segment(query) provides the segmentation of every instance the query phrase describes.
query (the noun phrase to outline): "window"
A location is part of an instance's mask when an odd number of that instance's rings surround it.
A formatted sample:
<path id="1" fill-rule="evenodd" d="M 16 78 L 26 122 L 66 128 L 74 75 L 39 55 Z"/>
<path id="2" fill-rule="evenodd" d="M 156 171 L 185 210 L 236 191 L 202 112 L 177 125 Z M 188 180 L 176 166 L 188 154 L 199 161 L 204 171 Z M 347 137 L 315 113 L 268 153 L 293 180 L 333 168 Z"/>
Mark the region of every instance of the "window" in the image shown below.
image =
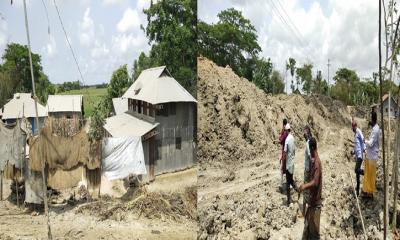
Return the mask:
<path id="1" fill-rule="evenodd" d="M 385 112 L 387 113 L 388 112 L 388 108 L 385 108 Z"/>
<path id="2" fill-rule="evenodd" d="M 67 114 L 66 117 L 68 119 L 72 119 L 72 115 L 71 114 Z"/>
<path id="3" fill-rule="evenodd" d="M 163 116 L 167 117 L 168 115 L 168 105 L 166 104 L 161 104 L 160 106 L 160 110 L 159 108 L 156 113 L 158 117 L 159 116 Z"/>
<path id="4" fill-rule="evenodd" d="M 176 137 L 175 140 L 175 145 L 176 149 L 179 149 L 180 151 L 181 147 L 181 141 L 182 141 L 181 137 Z"/>

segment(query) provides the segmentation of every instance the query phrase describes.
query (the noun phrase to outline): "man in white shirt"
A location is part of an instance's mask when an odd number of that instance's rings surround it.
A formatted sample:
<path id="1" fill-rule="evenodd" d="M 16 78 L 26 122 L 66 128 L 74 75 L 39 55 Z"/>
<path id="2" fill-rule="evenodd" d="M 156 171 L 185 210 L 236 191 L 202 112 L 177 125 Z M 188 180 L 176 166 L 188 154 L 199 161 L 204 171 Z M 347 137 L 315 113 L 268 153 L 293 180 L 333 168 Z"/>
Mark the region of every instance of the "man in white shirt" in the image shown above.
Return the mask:
<path id="1" fill-rule="evenodd" d="M 372 198 L 375 191 L 376 177 L 376 169 L 379 152 L 379 148 L 380 130 L 379 126 L 377 123 L 377 116 L 376 112 L 371 112 L 371 122 L 372 130 L 368 140 L 365 141 L 366 155 L 365 165 L 364 172 L 363 191 L 366 197 Z"/>
<path id="2" fill-rule="evenodd" d="M 290 186 L 294 186 L 292 187 L 297 191 L 296 185 L 295 185 L 293 177 L 294 171 L 294 167 L 295 147 L 295 141 L 293 136 L 291 133 L 291 129 L 289 124 L 290 123 L 286 124 L 285 129 L 288 133 L 288 135 L 285 141 L 284 150 L 284 156 L 286 160 L 286 181 L 287 199 L 287 203 L 289 206 L 290 202 Z"/>

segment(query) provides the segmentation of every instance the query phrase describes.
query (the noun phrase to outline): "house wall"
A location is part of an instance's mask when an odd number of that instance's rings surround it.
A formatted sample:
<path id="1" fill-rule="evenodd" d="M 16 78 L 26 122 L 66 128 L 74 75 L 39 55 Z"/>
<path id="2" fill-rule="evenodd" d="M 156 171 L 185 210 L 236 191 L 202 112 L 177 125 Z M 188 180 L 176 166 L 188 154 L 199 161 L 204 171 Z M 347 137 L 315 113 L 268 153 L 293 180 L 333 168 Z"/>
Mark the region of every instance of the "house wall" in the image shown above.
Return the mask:
<path id="1" fill-rule="evenodd" d="M 197 161 L 195 151 L 196 145 L 195 141 L 196 131 L 196 120 L 197 116 L 196 111 L 196 104 L 192 102 L 189 103 L 181 102 L 169 103 L 163 104 L 163 109 L 157 111 L 155 118 L 155 121 L 161 124 L 157 128 L 158 133 L 156 136 L 156 141 L 155 143 L 156 147 L 155 174 L 157 175 L 162 173 L 175 171 L 184 169 L 195 165 Z"/>
<path id="2" fill-rule="evenodd" d="M 68 136 L 73 135 L 80 131 L 80 130 L 83 125 L 83 117 L 81 112 L 50 112 L 48 113 L 49 117 L 49 123 L 51 127 L 53 133 L 59 136 Z"/>
<path id="3" fill-rule="evenodd" d="M 32 128 L 32 132 L 35 136 L 37 133 L 36 129 L 37 125 L 35 118 L 31 117 L 33 118 L 27 118 L 28 122 L 31 124 Z M 3 121 L 7 124 L 11 124 L 15 123 L 17 119 L 6 119 Z M 46 118 L 44 117 L 39 117 L 39 120 L 41 128 L 45 125 L 44 124 Z"/>
<path id="4" fill-rule="evenodd" d="M 384 114 L 385 116 L 396 117 L 398 113 L 397 112 L 398 107 L 394 100 L 392 98 L 390 104 L 390 110 L 389 107 L 389 99 L 388 99 L 383 102 L 383 108 Z"/>

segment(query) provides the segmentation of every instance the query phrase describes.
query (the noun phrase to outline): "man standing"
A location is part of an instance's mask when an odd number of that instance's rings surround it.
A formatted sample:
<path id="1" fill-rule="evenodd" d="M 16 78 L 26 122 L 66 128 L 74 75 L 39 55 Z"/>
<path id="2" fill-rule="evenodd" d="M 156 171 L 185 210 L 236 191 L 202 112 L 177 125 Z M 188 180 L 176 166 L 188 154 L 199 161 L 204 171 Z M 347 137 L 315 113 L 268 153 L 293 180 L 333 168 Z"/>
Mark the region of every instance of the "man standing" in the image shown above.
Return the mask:
<path id="1" fill-rule="evenodd" d="M 297 189 L 295 185 L 293 177 L 294 171 L 294 167 L 295 147 L 295 143 L 293 135 L 291 133 L 291 129 L 289 124 L 286 124 L 285 129 L 288 133 L 288 135 L 285 142 L 284 149 L 284 159 L 286 159 L 286 173 L 285 171 L 286 176 L 286 180 L 287 200 L 287 205 L 289 206 L 291 200 L 290 195 L 290 186 L 294 186 L 293 187 L 297 192 Z"/>
<path id="2" fill-rule="evenodd" d="M 361 169 L 362 164 L 363 160 L 364 140 L 364 139 L 363 135 L 361 131 L 357 126 L 357 122 L 353 118 L 352 125 L 352 129 L 355 135 L 354 136 L 354 155 L 356 164 L 355 165 L 356 182 L 357 182 L 356 190 L 357 196 L 359 195 L 360 183 L 360 176 L 364 174 L 364 170 Z"/>
<path id="3" fill-rule="evenodd" d="M 280 188 L 282 193 L 283 189 L 283 176 L 285 173 L 286 165 L 286 161 L 284 157 L 284 147 L 286 139 L 288 135 L 288 133 L 285 129 L 285 127 L 287 123 L 287 118 L 283 119 L 283 125 L 278 142 L 282 147 L 281 154 L 279 161 L 280 161 L 280 167 L 281 183 Z"/>
<path id="4" fill-rule="evenodd" d="M 380 129 L 377 123 L 377 113 L 372 111 L 371 116 L 371 121 L 372 131 L 367 141 L 365 141 L 366 149 L 366 156 L 364 174 L 363 187 L 363 191 L 366 197 L 372 198 L 375 191 L 376 175 L 376 166 L 378 158 L 379 151 L 379 147 Z"/>
<path id="5" fill-rule="evenodd" d="M 309 141 L 309 145 L 311 158 L 310 179 L 309 183 L 302 184 L 299 189 L 300 192 L 309 189 L 308 207 L 306 211 L 305 222 L 303 234 L 303 239 L 320 239 L 320 228 L 319 230 L 320 222 L 320 218 L 322 202 L 321 198 L 322 188 L 322 168 L 320 160 L 318 155 L 317 148 L 317 142 L 313 136 Z"/>
<path id="6" fill-rule="evenodd" d="M 310 125 L 306 125 L 304 128 L 304 137 L 306 142 L 305 147 L 305 151 L 304 170 L 304 183 L 306 183 L 309 181 L 310 167 L 311 162 L 310 159 L 311 158 L 309 146 L 309 140 L 310 140 L 312 136 L 310 127 L 308 126 Z M 303 206 L 302 213 L 305 217 L 306 205 L 308 198 L 309 191 L 307 190 L 305 190 L 303 194 Z"/>

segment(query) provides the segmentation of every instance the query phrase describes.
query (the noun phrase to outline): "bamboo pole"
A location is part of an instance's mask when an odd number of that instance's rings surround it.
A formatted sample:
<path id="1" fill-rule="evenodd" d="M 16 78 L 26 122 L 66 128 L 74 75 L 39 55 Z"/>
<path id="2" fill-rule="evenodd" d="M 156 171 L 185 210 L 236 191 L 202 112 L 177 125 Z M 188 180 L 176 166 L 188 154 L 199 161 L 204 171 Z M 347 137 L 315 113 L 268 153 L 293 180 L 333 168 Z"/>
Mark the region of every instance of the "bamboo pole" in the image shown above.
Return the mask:
<path id="1" fill-rule="evenodd" d="M 351 180 L 351 183 L 354 195 L 355 195 L 356 199 L 357 206 L 361 221 L 362 226 L 365 239 L 368 239 L 366 233 L 363 217 L 359 203 L 358 197 L 354 186 L 352 175 L 349 169 L 347 169 Z"/>
<path id="2" fill-rule="evenodd" d="M 379 10 L 378 31 L 378 42 L 379 64 L 379 70 L 380 92 L 380 101 L 381 105 L 380 107 L 381 113 L 382 135 L 382 149 L 383 161 L 384 183 L 384 239 L 388 238 L 387 237 L 387 181 L 386 177 L 385 148 L 385 140 L 383 114 L 383 107 L 382 94 L 383 90 L 382 75 L 382 70 L 381 66 L 382 62 L 381 41 L 381 11 L 382 5 L 381 0 L 379 0 Z"/>
<path id="3" fill-rule="evenodd" d="M 398 169 L 399 149 L 399 125 L 400 121 L 398 119 L 398 122 L 396 134 L 396 138 L 395 155 L 393 169 L 395 169 L 394 174 L 394 185 L 392 184 L 394 186 L 393 197 L 393 207 L 392 226 L 392 230 L 394 231 L 396 230 L 397 220 L 397 202 L 398 182 Z"/>
<path id="4" fill-rule="evenodd" d="M 4 200 L 3 199 L 3 171 L 0 171 L 0 201 Z"/>
<path id="5" fill-rule="evenodd" d="M 27 12 L 26 7 L 26 0 L 23 0 L 24 9 L 25 21 L 26 33 L 27 35 L 29 59 L 32 84 L 32 89 L 34 97 L 36 117 L 35 117 L 37 125 L 37 132 L 40 137 L 40 124 L 38 115 L 37 98 L 36 94 L 34 77 L 33 70 L 32 62 L 31 49 L 30 42 L 29 29 Z M 48 239 L 52 240 L 52 238 L 49 215 L 48 211 L 47 192 L 47 188 L 45 176 L 45 166 L 44 159 L 42 159 L 42 167 L 41 171 L 42 175 L 43 191 L 44 191 L 43 196 L 44 205 L 45 209 L 45 213 L 47 220 L 47 231 Z"/>

